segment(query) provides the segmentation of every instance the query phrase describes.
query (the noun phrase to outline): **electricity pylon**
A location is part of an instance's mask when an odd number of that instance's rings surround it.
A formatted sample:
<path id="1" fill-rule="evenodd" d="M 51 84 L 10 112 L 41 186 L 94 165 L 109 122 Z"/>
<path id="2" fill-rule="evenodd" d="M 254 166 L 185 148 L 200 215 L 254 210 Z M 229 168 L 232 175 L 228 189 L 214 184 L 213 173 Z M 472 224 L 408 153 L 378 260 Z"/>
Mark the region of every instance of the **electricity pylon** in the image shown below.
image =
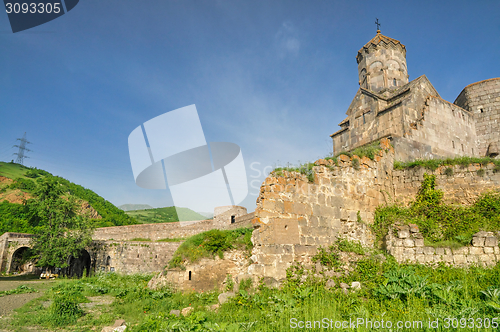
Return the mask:
<path id="1" fill-rule="evenodd" d="M 31 142 L 27 141 L 26 138 L 26 132 L 25 132 L 22 138 L 18 138 L 17 141 L 18 139 L 21 143 L 19 145 L 15 145 L 12 147 L 17 147 L 19 148 L 18 152 L 13 154 L 13 155 L 17 155 L 16 163 L 22 165 L 23 163 L 24 158 L 30 158 L 26 156 L 25 157 L 25 152 L 30 152 L 31 150 L 27 148 L 26 149 L 26 144 L 31 144 Z"/>

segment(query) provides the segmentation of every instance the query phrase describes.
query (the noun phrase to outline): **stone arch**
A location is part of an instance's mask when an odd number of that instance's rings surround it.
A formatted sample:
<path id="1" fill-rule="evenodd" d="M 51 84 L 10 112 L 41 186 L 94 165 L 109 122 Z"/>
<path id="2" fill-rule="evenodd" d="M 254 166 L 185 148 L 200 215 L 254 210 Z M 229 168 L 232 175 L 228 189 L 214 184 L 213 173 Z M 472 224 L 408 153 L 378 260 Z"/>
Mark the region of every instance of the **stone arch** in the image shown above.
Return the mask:
<path id="1" fill-rule="evenodd" d="M 393 59 L 391 59 L 387 61 L 387 66 L 389 70 L 399 70 L 401 67 L 400 63 L 397 61 Z"/>
<path id="2" fill-rule="evenodd" d="M 494 142 L 492 143 L 490 143 L 487 149 L 487 156 L 489 157 L 496 158 L 499 154 L 500 152 L 496 143 Z"/>
<path id="3" fill-rule="evenodd" d="M 33 261 L 30 260 L 26 260 L 29 253 L 30 248 L 27 246 L 21 246 L 14 251 L 11 259 L 9 272 L 12 273 L 16 272 L 19 273 L 31 272 L 33 268 Z"/>
<path id="4" fill-rule="evenodd" d="M 377 60 L 373 62 L 369 65 L 369 69 L 373 71 L 373 70 L 378 69 L 380 69 L 381 70 L 383 66 L 382 62 L 378 60 Z"/>
<path id="5" fill-rule="evenodd" d="M 86 276 L 90 276 L 91 264 L 91 259 L 90 255 L 86 249 L 82 249 L 77 258 L 72 255 L 69 256 L 68 261 L 67 275 L 70 277 L 76 277 L 81 278 L 85 270 Z"/>

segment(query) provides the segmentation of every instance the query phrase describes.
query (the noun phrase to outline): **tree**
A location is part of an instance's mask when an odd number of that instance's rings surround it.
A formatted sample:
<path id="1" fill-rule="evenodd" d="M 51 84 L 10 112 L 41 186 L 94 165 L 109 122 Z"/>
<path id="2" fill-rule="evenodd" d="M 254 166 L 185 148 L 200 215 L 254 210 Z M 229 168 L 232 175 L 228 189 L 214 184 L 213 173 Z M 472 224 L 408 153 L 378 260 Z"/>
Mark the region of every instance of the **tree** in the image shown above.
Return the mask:
<path id="1" fill-rule="evenodd" d="M 68 266 L 68 259 L 71 255 L 76 258 L 78 258 L 83 249 L 91 244 L 93 227 L 91 220 L 78 214 L 78 206 L 74 198 L 70 196 L 64 197 L 64 188 L 53 176 L 45 179 L 40 179 L 34 192 L 36 198 L 28 200 L 26 203 L 29 211 L 30 223 L 35 229 L 35 236 L 32 240 L 32 245 L 34 257 L 37 261 L 37 266 L 48 268 L 52 270 L 55 267 L 63 268 Z"/>

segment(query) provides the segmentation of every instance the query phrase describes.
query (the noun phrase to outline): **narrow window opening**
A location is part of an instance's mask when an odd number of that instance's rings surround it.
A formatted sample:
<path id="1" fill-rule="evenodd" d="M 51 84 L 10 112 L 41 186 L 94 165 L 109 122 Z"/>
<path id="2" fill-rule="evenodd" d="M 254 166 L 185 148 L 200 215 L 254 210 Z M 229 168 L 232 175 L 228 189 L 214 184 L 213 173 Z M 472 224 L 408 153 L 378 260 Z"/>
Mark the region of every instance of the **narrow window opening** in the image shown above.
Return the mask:
<path id="1" fill-rule="evenodd" d="M 231 223 L 235 223 L 235 215 L 232 215 L 231 218 Z"/>
<path id="2" fill-rule="evenodd" d="M 395 78 L 393 80 L 393 85 L 396 86 L 397 86 L 397 82 Z"/>
<path id="3" fill-rule="evenodd" d="M 472 147 L 472 155 L 474 155 L 474 149 Z"/>
<path id="4" fill-rule="evenodd" d="M 483 108 L 480 108 L 480 113 L 483 113 L 484 112 Z"/>
<path id="5" fill-rule="evenodd" d="M 453 140 L 452 143 L 452 147 L 455 148 L 455 144 Z"/>
<path id="6" fill-rule="evenodd" d="M 192 278 L 192 273 L 193 272 L 189 271 L 189 276 L 188 277 L 190 281 Z"/>
<path id="7" fill-rule="evenodd" d="M 137 258 L 139 258 L 139 254 L 138 253 Z"/>
<path id="8" fill-rule="evenodd" d="M 288 229 L 288 225 L 285 225 L 285 229 Z"/>
<path id="9" fill-rule="evenodd" d="M 366 122 L 365 115 L 363 112 L 363 124 L 367 123 Z"/>
<path id="10" fill-rule="evenodd" d="M 155 255 L 155 258 L 157 258 L 157 255 Z"/>

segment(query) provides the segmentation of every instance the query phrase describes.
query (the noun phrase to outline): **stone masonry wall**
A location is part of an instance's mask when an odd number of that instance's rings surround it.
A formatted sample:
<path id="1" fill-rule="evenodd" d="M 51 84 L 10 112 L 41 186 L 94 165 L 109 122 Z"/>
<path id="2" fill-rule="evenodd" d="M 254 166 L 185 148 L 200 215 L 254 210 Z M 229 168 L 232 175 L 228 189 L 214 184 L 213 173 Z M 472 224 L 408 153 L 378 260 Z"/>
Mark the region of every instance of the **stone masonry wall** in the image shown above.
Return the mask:
<path id="1" fill-rule="evenodd" d="M 205 220 L 207 221 L 196 222 L 189 224 L 186 222 L 181 223 L 177 222 L 167 223 L 147 224 L 98 228 L 94 231 L 93 240 L 113 240 L 117 241 L 130 240 L 134 238 L 147 238 L 156 241 L 160 239 L 171 238 L 184 238 L 192 236 L 201 232 L 210 230 L 215 228 L 212 220 Z"/>
<path id="2" fill-rule="evenodd" d="M 393 167 L 393 152 L 388 140 L 384 139 L 381 144 L 386 148 L 373 161 L 368 158 L 358 159 L 359 169 L 352 167 L 353 160 L 345 155 L 339 157 L 339 167 L 332 167 L 331 161 L 321 160 L 316 161 L 314 183 L 309 183 L 305 175 L 294 172 L 283 172 L 282 176 L 270 175 L 262 186 L 255 213 L 254 223 L 252 259 L 254 263 L 249 268 L 249 273 L 277 279 L 285 278 L 286 270 L 294 261 L 309 262 L 319 246 L 327 246 L 333 243 L 340 235 L 349 239 L 361 241 L 365 245 L 372 245 L 374 237 L 365 223 L 373 222 L 373 214 L 377 206 L 386 202 L 391 190 L 391 175 Z M 358 213 L 363 222 L 358 222 Z"/>
<path id="3" fill-rule="evenodd" d="M 406 262 L 429 263 L 436 263 L 443 262 L 450 265 L 461 266 L 476 264 L 488 266 L 495 265 L 500 259 L 500 251 L 498 245 L 498 237 L 492 232 L 486 232 L 482 231 L 474 234 L 472 241 L 472 246 L 467 246 L 458 248 L 440 247 L 436 248 L 428 246 L 424 246 L 424 240 L 422 234 L 420 233 L 417 225 L 398 225 L 395 230 L 391 228 L 386 238 L 386 246 L 389 253 L 400 263 Z"/>
<path id="4" fill-rule="evenodd" d="M 164 269 L 181 243 L 182 242 L 134 242 L 102 241 L 96 244 L 97 250 L 90 250 L 91 257 L 93 257 L 93 264 L 95 261 L 95 271 L 114 271 L 126 274 L 137 273 L 147 273 L 160 271 Z"/>
<path id="5" fill-rule="evenodd" d="M 400 161 L 407 161 L 417 159 L 441 158 L 445 157 L 468 156 L 472 156 L 478 154 L 478 150 L 476 131 L 474 116 L 469 112 L 436 96 L 429 96 L 423 104 L 423 106 L 415 120 L 413 114 L 403 121 L 408 122 L 410 129 L 405 136 L 406 139 L 424 144 L 431 147 L 430 151 L 425 153 L 417 153 L 420 151 L 412 149 L 408 150 L 396 149 L 396 159 Z"/>
<path id="6" fill-rule="evenodd" d="M 494 78 L 467 85 L 457 98 L 454 103 L 474 114 L 475 118 L 477 134 L 480 144 L 478 152 L 480 156 L 484 156 L 490 153 L 494 153 L 499 154 L 500 144 L 500 78 Z"/>
<path id="7" fill-rule="evenodd" d="M 437 189 L 443 190 L 445 202 L 450 203 L 464 204 L 468 205 L 473 203 L 481 193 L 500 188 L 500 172 L 494 173 L 494 164 L 491 163 L 485 166 L 478 164 L 472 164 L 467 167 L 463 167 L 459 165 L 451 166 L 454 175 L 448 176 L 444 174 L 448 166 L 443 166 L 433 171 L 423 168 L 419 168 L 400 170 L 395 170 L 392 172 L 394 189 L 394 196 L 395 200 L 405 203 L 414 200 L 423 180 L 424 173 L 432 174 L 436 175 L 436 179 Z"/>
<path id="8" fill-rule="evenodd" d="M 381 144 L 384 149 L 373 161 L 367 158 L 349 157 L 342 155 L 338 157 L 339 165 L 334 167 L 330 160 L 316 160 L 314 183 L 309 183 L 306 176 L 295 172 L 271 173 L 261 187 L 254 219 L 252 262 L 248 270 L 249 274 L 280 279 L 286 277 L 286 269 L 295 261 L 309 264 L 318 247 L 331 245 L 339 236 L 347 239 L 359 241 L 366 246 L 371 246 L 374 239 L 367 224 L 372 223 L 376 207 L 383 204 L 398 202 L 406 203 L 414 199 L 421 185 L 424 173 L 434 173 L 437 177 L 437 187 L 444 191 L 445 202 L 472 204 L 481 193 L 500 189 L 500 173 L 495 173 L 493 163 L 482 167 L 478 165 L 471 165 L 467 167 L 454 166 L 452 176 L 445 175 L 445 167 L 440 167 L 434 172 L 421 168 L 398 170 L 393 170 L 394 152 L 387 139 L 382 139 Z M 416 255 L 454 256 L 453 263 L 462 261 L 463 254 L 466 261 L 491 262 L 496 261 L 499 257 L 481 255 L 496 255 L 498 250 L 491 245 L 491 239 L 483 246 L 476 243 L 472 248 L 454 250 L 447 248 L 428 248 L 423 246 L 423 239 L 417 229 L 408 230 L 408 236 L 390 240 L 388 246 L 390 253 L 404 260 L 409 258 L 419 262 L 432 258 Z M 489 233 L 485 234 L 476 234 L 477 238 L 491 238 Z M 362 222 L 358 222 L 358 210 L 360 218 Z M 433 256 L 432 261 L 439 260 Z M 471 255 L 477 258 L 466 258 Z"/>

